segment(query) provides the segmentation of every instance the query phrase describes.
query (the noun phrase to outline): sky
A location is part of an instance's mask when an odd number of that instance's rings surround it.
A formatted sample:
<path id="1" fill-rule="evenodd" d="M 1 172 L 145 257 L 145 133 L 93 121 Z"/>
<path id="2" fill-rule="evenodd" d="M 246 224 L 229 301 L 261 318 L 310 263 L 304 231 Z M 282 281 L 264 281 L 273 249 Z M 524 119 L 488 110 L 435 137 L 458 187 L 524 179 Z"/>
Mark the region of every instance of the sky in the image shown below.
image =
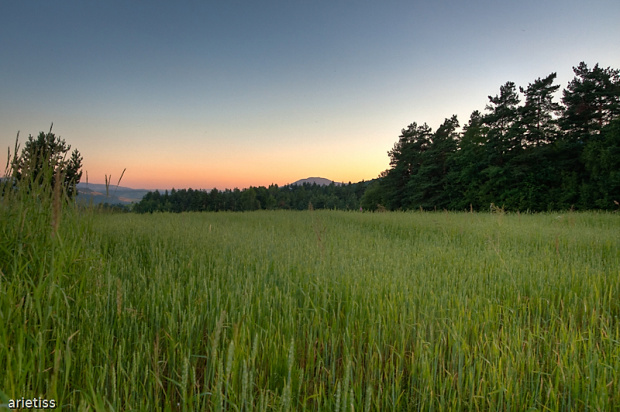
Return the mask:
<path id="1" fill-rule="evenodd" d="M 618 0 L 431 1 L 307 0 L 265 1 L 23 1 L 0 1 L 0 150 L 13 149 L 18 130 L 21 142 L 49 128 L 83 155 L 83 181 L 102 184 L 107 174 L 115 184 L 125 168 L 121 186 L 150 189 L 181 188 L 203 189 L 282 185 L 315 175 L 343 183 L 374 179 L 390 166 L 388 154 L 403 128 L 414 122 L 426 123 L 434 129 L 455 113 L 463 126 L 473 110 L 484 110 L 489 95 L 498 95 L 500 86 L 510 80 L 523 87 L 556 71 L 558 84 L 564 89 L 573 77 L 572 68 L 584 60 L 589 66 L 620 68 L 620 4 Z"/>

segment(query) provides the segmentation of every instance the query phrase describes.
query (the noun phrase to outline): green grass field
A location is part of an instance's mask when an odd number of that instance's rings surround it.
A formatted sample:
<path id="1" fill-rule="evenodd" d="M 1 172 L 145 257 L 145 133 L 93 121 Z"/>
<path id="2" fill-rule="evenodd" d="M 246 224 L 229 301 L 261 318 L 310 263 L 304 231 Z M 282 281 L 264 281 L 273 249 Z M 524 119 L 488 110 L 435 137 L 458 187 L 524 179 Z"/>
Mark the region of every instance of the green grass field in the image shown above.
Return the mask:
<path id="1" fill-rule="evenodd" d="M 55 399 L 61 410 L 285 410 L 365 411 L 414 410 L 503 411 L 612 410 L 620 406 L 620 215 L 611 213 L 512 214 L 450 213 L 369 213 L 326 211 L 177 214 L 100 214 L 67 209 L 59 215 L 31 202 L 28 207 L 2 203 L 0 311 L 0 404 L 20 397 Z"/>

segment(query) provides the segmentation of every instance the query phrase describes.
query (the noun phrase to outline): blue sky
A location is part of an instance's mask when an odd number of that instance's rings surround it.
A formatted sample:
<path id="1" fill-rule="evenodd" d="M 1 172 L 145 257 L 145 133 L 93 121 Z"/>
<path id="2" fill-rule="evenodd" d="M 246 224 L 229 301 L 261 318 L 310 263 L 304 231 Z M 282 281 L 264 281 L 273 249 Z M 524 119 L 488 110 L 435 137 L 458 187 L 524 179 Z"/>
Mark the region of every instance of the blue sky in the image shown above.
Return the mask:
<path id="1" fill-rule="evenodd" d="M 54 124 L 54 131 L 82 153 L 90 182 L 103 182 L 105 173 L 116 179 L 126 167 L 122 185 L 138 188 L 227 188 L 289 183 L 313 175 L 346 182 L 372 179 L 389 167 L 388 155 L 402 128 L 415 121 L 435 128 L 454 113 L 464 125 L 474 109 L 484 110 L 488 95 L 494 95 L 507 80 L 523 86 L 554 71 L 563 89 L 572 77 L 572 67 L 582 61 L 620 69 L 620 1 L 486 1 L 382 2 L 378 1 L 265 1 L 265 2 L 28 1 L 0 2 L 0 146 L 12 148 L 18 129 L 22 141 Z"/>

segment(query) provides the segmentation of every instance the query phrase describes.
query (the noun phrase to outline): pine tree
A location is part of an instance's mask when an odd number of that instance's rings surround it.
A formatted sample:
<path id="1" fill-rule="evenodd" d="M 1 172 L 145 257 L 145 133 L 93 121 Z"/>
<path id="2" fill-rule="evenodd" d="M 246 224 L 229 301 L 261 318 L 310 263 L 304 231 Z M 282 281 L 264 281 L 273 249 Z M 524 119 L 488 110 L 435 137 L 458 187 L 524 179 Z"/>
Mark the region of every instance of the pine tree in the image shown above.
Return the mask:
<path id="1" fill-rule="evenodd" d="M 418 189 L 408 183 L 412 175 L 416 174 L 423 163 L 425 158 L 425 154 L 428 150 L 431 144 L 432 129 L 426 123 L 420 126 L 414 122 L 407 127 L 409 128 L 402 130 L 399 140 L 389 152 L 391 169 L 387 171 L 384 180 L 385 196 L 386 206 L 390 209 L 408 208 L 410 206 L 406 199 L 410 198 L 412 193 Z"/>
<path id="2" fill-rule="evenodd" d="M 20 155 L 16 155 L 11 162 L 11 173 L 15 184 L 25 184 L 31 187 L 38 186 L 46 186 L 53 189 L 59 182 L 68 198 L 73 198 L 77 193 L 76 185 L 80 182 L 82 174 L 82 157 L 77 149 L 72 152 L 69 158 L 67 158 L 71 148 L 64 140 L 52 133 L 51 128 L 48 133 L 40 132 L 36 139 L 30 135 Z M 20 149 L 16 142 L 16 152 Z"/>
<path id="3" fill-rule="evenodd" d="M 524 106 L 520 107 L 520 121 L 523 127 L 523 137 L 522 144 L 526 145 L 533 145 L 537 146 L 550 143 L 556 140 L 559 130 L 556 116 L 561 112 L 562 106 L 553 99 L 555 94 L 560 86 L 552 84 L 557 76 L 556 73 L 552 73 L 543 79 L 539 78 L 532 83 L 530 83 L 526 89 L 520 87 L 520 91 L 525 95 L 525 102 Z"/>
<path id="4" fill-rule="evenodd" d="M 563 92 L 562 102 L 566 105 L 561 123 L 568 139 L 585 143 L 593 135 L 600 133 L 601 129 L 614 119 L 620 116 L 620 70 L 608 68 L 604 69 L 597 64 L 590 70 L 584 61 L 574 68 L 575 77 Z"/>
<path id="5" fill-rule="evenodd" d="M 451 118 L 445 120 L 433 134 L 428 149 L 421 154 L 418 166 L 412 173 L 406 187 L 407 196 L 406 203 L 409 208 L 415 208 L 420 207 L 429 209 L 434 208 L 442 209 L 448 207 L 453 196 L 448 179 L 449 165 L 457 146 L 459 122 L 454 114 Z"/>
<path id="6" fill-rule="evenodd" d="M 500 94 L 493 97 L 488 95 L 490 104 L 485 107 L 489 112 L 484 117 L 484 122 L 488 127 L 486 147 L 488 148 L 489 164 L 502 166 L 513 151 L 521 146 L 521 134 L 518 128 L 518 105 L 520 101 L 514 82 L 508 82 L 500 88 Z"/>

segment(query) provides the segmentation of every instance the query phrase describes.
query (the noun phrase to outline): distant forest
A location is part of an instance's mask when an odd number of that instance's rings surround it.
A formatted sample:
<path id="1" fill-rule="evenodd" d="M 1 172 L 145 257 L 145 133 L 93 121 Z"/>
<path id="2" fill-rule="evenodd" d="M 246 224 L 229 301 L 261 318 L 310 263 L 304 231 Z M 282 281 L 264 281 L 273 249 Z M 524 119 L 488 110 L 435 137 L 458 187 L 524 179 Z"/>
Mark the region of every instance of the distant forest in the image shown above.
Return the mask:
<path id="1" fill-rule="evenodd" d="M 185 189 L 166 191 L 163 194 L 157 191 L 147 193 L 140 202 L 134 205 L 133 211 L 140 213 L 145 213 L 161 211 L 175 212 L 196 211 L 249 211 L 263 209 L 284 209 L 303 210 L 312 207 L 318 209 L 333 209 L 348 210 L 359 209 L 361 199 L 367 187 L 367 181 L 353 184 L 339 185 L 333 184 L 323 186 L 315 184 L 289 185 L 280 187 L 276 185 L 253 187 L 241 190 L 237 188 L 233 190 L 228 189 L 221 191 L 214 189 L 210 191 L 201 190 Z"/>
<path id="2" fill-rule="evenodd" d="M 412 123 L 402 130 L 398 140 L 389 152 L 390 168 L 373 181 L 339 186 L 320 186 L 316 185 L 255 187 L 221 191 L 174 190 L 170 193 L 150 192 L 133 208 L 137 212 L 171 211 L 175 212 L 207 210 L 307 209 L 311 202 L 313 208 L 383 210 L 407 210 L 412 209 L 435 210 L 488 210 L 492 207 L 515 211 L 585 210 L 590 209 L 619 210 L 620 202 L 620 70 L 611 68 L 589 67 L 583 62 L 573 69 L 575 77 L 562 92 L 560 102 L 555 99 L 560 86 L 555 84 L 556 73 L 537 79 L 526 87 L 518 87 L 511 81 L 501 86 L 498 95 L 490 96 L 483 113 L 476 109 L 462 129 L 456 116 L 449 117 L 434 131 L 426 124 Z"/>

